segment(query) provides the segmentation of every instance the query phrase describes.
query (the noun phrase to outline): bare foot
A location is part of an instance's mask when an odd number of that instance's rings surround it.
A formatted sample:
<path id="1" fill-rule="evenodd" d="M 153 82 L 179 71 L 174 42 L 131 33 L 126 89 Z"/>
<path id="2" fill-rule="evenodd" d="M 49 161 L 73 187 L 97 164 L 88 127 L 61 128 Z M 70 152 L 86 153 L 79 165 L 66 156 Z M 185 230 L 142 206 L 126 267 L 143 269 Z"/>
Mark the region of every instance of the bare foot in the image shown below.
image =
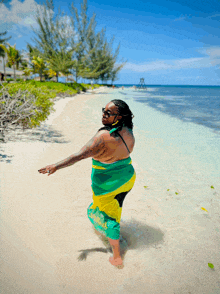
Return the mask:
<path id="1" fill-rule="evenodd" d="M 120 257 L 119 257 L 115 259 L 112 257 L 110 257 L 109 260 L 110 263 L 118 268 L 120 268 L 120 269 L 124 267 L 122 258 Z"/>

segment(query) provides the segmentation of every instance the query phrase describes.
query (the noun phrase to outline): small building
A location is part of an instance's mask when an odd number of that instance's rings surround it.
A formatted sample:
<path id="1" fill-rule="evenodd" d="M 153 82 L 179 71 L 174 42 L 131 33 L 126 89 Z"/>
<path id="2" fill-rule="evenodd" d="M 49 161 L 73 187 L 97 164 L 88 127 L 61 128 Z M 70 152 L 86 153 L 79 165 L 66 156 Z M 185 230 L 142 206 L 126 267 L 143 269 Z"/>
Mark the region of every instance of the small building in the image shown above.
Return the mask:
<path id="1" fill-rule="evenodd" d="M 75 82 L 75 79 L 74 78 L 70 76 L 71 77 L 67 76 L 66 81 L 66 82 L 70 81 L 71 82 Z"/>
<path id="2" fill-rule="evenodd" d="M 14 69 L 12 68 L 5 67 L 6 78 L 14 78 Z M 0 80 L 4 80 L 4 69 L 2 64 L 0 64 Z M 23 76 L 24 76 L 23 71 L 17 70 L 16 71 L 16 77 L 22 78 L 20 77 Z"/>
<path id="3" fill-rule="evenodd" d="M 40 81 L 40 76 L 35 76 L 34 79 L 36 81 Z M 42 77 L 42 81 L 45 81 L 45 77 L 43 75 Z"/>
<path id="4" fill-rule="evenodd" d="M 57 79 L 54 75 L 51 79 L 50 77 L 50 81 L 56 82 L 57 80 Z"/>

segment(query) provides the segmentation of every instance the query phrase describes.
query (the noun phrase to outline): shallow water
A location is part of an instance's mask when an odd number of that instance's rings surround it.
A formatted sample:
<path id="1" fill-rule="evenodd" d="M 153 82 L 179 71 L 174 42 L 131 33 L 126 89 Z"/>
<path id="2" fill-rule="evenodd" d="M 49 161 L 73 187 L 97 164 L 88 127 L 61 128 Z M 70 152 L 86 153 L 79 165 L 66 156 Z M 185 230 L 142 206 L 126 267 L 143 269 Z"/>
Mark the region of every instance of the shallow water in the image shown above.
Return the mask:
<path id="1" fill-rule="evenodd" d="M 111 93 L 111 99 L 122 99 L 127 103 L 135 116 L 133 120 L 134 126 L 134 132 L 136 136 L 136 144 L 139 143 L 137 139 L 146 141 L 145 143 L 139 150 L 137 154 L 134 149 L 132 156 L 144 170 L 147 170 L 153 165 L 155 160 L 162 159 L 164 164 L 169 165 L 182 164 L 186 165 L 190 168 L 194 167 L 202 172 L 208 177 L 220 177 L 220 124 L 219 120 L 220 106 L 218 106 L 220 99 L 218 95 L 220 89 L 206 88 L 168 88 L 156 88 L 148 90 L 136 90 L 129 88 L 125 88 L 124 90 L 118 89 Z M 155 157 L 148 157 L 148 151 L 153 148 L 155 149 Z M 160 153 L 167 153 L 165 157 Z"/>

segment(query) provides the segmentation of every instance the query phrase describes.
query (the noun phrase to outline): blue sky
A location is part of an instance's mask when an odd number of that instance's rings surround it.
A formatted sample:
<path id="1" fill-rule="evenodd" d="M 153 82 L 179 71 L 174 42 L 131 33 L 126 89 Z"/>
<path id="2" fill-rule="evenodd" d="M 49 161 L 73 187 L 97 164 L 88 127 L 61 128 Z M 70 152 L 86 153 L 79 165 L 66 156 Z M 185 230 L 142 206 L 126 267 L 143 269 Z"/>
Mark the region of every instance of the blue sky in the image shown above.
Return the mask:
<path id="1" fill-rule="evenodd" d="M 127 60 L 126 64 L 119 74 L 119 78 L 115 83 L 139 84 L 140 78 L 144 78 L 146 84 L 176 85 L 220 85 L 220 0 L 204 0 L 206 1 L 184 0 L 169 1 L 155 0 L 148 1 L 140 0 L 131 1 L 113 0 L 107 2 L 103 0 L 88 0 L 88 12 L 89 16 L 96 12 L 97 30 L 106 27 L 106 34 L 109 39 L 115 35 L 114 48 L 120 43 L 120 52 L 118 60 Z M 26 42 L 29 42 L 33 35 L 30 25 L 36 26 L 34 15 L 36 7 L 42 5 L 39 1 L 29 0 L 21 1 L 17 0 L 13 0 L 1 5 L 0 10 L 0 31 L 8 30 L 8 35 L 12 36 L 10 43 L 20 49 L 26 49 Z M 54 0 L 55 7 L 59 6 L 68 14 L 71 1 L 60 1 Z M 80 7 L 81 0 L 73 1 L 77 7 Z"/>

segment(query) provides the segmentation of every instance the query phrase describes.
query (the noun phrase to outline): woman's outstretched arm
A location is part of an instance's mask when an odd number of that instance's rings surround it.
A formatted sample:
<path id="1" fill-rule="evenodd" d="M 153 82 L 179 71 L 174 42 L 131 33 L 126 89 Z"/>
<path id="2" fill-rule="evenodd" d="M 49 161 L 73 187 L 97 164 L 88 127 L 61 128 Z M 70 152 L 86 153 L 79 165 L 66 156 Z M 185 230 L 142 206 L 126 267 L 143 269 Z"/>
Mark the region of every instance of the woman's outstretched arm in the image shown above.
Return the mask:
<path id="1" fill-rule="evenodd" d="M 104 152 L 106 148 L 105 143 L 106 135 L 107 131 L 100 131 L 92 138 L 90 140 L 86 145 L 82 147 L 82 149 L 78 152 L 59 162 L 55 164 L 47 166 L 38 170 L 41 173 L 50 175 L 59 169 L 67 167 L 83 159 L 85 159 L 91 157 L 96 156 Z"/>

